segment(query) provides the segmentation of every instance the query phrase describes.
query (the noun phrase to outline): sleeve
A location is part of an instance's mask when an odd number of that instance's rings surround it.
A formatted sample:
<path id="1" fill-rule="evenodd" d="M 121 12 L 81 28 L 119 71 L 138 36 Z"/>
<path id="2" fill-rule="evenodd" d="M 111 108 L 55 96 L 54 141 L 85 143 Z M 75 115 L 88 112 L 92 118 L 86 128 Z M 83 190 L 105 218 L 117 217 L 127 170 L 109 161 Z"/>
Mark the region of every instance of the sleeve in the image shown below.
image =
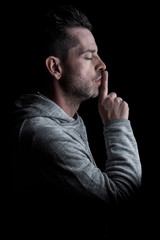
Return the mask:
<path id="1" fill-rule="evenodd" d="M 108 203 L 113 202 L 117 202 L 121 199 L 131 198 L 130 197 L 135 188 L 139 187 L 141 176 L 141 169 L 137 146 L 130 124 L 128 120 L 124 121 L 118 120 L 120 121 L 114 121 L 104 127 L 104 133 L 107 155 L 106 169 L 103 173 L 91 160 L 89 148 L 84 142 L 77 137 L 73 136 L 69 131 L 65 131 L 59 128 L 54 128 L 50 125 L 44 126 L 40 126 L 30 134 L 28 133 L 30 144 L 27 145 L 32 147 L 32 154 L 37 158 L 41 159 L 38 163 L 44 166 L 38 168 L 43 170 L 43 175 L 46 176 L 51 185 L 55 183 L 55 175 L 60 187 L 66 191 L 67 188 L 71 192 L 84 197 L 90 197 L 96 199 L 100 199 Z"/>
<path id="2" fill-rule="evenodd" d="M 122 120 L 115 120 L 104 126 L 104 133 L 105 143 L 107 154 L 108 159 L 106 163 L 106 167 L 105 172 L 111 181 L 114 182 L 115 187 L 118 191 L 118 195 L 123 198 L 129 198 L 141 185 L 142 172 L 140 159 L 138 149 L 137 143 L 132 130 L 131 125 L 129 120 L 120 119 Z"/>

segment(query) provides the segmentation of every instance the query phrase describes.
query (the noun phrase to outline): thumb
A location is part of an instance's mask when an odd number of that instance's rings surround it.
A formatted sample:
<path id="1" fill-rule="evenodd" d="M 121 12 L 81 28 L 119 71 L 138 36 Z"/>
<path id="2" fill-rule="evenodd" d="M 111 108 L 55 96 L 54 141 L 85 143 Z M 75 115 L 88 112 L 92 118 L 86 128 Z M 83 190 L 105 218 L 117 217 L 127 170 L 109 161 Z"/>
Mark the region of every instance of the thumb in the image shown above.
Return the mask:
<path id="1" fill-rule="evenodd" d="M 99 102 L 103 101 L 107 96 L 108 94 L 108 73 L 106 70 L 102 72 L 102 78 L 100 88 L 99 98 Z"/>

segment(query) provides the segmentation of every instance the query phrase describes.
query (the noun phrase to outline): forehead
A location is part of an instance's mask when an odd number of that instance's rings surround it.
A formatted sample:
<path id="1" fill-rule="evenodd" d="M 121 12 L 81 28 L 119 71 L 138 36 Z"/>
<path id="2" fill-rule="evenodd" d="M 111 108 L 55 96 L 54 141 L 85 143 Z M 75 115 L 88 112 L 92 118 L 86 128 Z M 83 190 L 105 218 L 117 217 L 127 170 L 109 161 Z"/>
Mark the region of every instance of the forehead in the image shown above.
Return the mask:
<path id="1" fill-rule="evenodd" d="M 72 28 L 67 28 L 67 31 L 78 40 L 79 44 L 75 47 L 77 48 L 81 48 L 85 49 L 87 48 L 92 49 L 96 51 L 97 51 L 97 46 L 93 35 L 88 29 L 81 27 L 70 27 Z"/>

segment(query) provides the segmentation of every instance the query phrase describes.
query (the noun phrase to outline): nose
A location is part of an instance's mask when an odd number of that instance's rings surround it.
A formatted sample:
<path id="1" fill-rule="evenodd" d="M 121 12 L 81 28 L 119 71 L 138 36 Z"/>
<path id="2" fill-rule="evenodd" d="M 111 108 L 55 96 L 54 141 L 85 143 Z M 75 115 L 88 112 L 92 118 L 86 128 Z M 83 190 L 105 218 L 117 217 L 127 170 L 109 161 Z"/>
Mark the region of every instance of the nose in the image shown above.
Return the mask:
<path id="1" fill-rule="evenodd" d="M 97 65 L 96 66 L 96 70 L 99 71 L 104 71 L 106 69 L 106 65 L 105 64 L 99 56 L 98 58 Z"/>

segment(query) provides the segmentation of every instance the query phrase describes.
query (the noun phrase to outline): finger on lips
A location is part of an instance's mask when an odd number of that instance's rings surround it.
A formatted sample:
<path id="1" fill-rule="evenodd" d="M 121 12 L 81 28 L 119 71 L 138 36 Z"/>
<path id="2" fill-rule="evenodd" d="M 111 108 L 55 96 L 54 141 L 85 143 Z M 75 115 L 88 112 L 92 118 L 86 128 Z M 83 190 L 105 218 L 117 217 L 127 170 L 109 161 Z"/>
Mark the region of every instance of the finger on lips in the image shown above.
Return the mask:
<path id="1" fill-rule="evenodd" d="M 107 97 L 108 93 L 108 73 L 106 70 L 102 72 L 102 80 L 100 88 L 99 101 L 100 103 L 102 101 Z"/>

